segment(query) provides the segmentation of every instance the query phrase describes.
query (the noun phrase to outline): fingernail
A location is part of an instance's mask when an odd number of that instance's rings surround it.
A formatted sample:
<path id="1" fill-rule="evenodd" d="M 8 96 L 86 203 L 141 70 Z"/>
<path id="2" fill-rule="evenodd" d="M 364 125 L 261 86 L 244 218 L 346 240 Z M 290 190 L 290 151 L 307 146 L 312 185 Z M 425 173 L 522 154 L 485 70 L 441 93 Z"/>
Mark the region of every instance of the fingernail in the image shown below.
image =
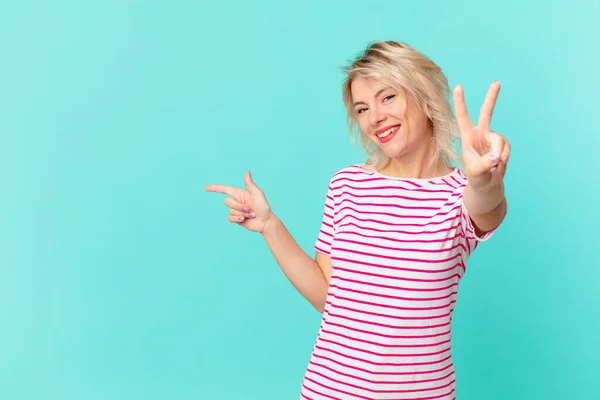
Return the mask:
<path id="1" fill-rule="evenodd" d="M 247 207 L 243 207 L 243 211 L 245 212 L 249 212 L 249 208 Z"/>
<path id="2" fill-rule="evenodd" d="M 238 221 L 244 221 L 244 217 L 242 216 L 241 215 L 238 219 L 240 220 Z"/>
<path id="3" fill-rule="evenodd" d="M 490 172 L 494 172 L 497 168 L 498 167 L 492 167 L 490 170 Z"/>
<path id="4" fill-rule="evenodd" d="M 509 156 L 504 156 L 506 157 L 503 157 L 502 161 L 505 163 L 507 163 L 509 159 Z"/>
<path id="5" fill-rule="evenodd" d="M 252 218 L 253 218 L 257 215 L 255 213 L 251 213 L 250 216 Z"/>

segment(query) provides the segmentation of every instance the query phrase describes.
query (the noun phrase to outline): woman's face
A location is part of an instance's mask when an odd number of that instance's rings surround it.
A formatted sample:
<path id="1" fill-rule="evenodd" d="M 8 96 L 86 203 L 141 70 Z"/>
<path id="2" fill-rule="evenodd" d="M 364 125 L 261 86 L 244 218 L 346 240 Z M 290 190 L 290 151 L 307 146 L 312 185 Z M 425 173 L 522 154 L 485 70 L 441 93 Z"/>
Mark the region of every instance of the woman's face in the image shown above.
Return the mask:
<path id="1" fill-rule="evenodd" d="M 384 153 L 387 157 L 398 158 L 410 151 L 431 144 L 432 129 L 429 119 L 407 92 L 404 96 L 395 89 L 387 86 L 372 78 L 356 78 L 351 85 L 351 91 L 353 100 L 355 116 L 362 132 L 370 138 Z"/>

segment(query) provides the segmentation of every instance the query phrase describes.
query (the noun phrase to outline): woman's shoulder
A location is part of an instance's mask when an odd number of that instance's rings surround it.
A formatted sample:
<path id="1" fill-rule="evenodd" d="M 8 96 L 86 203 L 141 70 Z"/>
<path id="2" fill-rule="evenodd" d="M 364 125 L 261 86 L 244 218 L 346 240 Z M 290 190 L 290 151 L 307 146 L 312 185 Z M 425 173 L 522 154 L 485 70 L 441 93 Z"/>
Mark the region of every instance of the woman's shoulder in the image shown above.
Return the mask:
<path id="1" fill-rule="evenodd" d="M 355 164 L 350 164 L 337 170 L 333 175 L 331 179 L 332 181 L 342 179 L 344 178 L 359 177 L 362 175 L 374 175 L 375 169 L 366 164 L 362 163 L 357 163 Z"/>

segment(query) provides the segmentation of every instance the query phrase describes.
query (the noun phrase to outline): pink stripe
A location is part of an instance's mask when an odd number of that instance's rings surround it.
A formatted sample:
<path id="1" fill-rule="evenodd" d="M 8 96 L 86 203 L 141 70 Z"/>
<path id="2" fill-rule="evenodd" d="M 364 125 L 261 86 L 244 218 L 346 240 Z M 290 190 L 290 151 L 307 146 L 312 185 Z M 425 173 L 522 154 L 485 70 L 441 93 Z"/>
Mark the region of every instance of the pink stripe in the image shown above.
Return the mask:
<path id="1" fill-rule="evenodd" d="M 448 186 L 454 189 L 456 189 L 459 187 L 456 187 L 450 183 L 445 179 L 441 179 L 442 181 L 443 182 Z"/>
<path id="2" fill-rule="evenodd" d="M 432 197 L 428 196 L 423 198 L 406 196 L 401 195 L 397 194 L 390 195 L 374 194 L 358 194 L 354 192 L 347 191 L 337 192 L 336 195 L 339 199 L 340 198 L 345 195 L 358 198 L 371 198 L 394 199 L 398 199 L 405 200 L 422 202 L 433 201 L 439 202 L 443 201 L 445 202 L 454 197 L 460 195 L 460 193 L 453 193 L 448 197 Z"/>
<path id="3" fill-rule="evenodd" d="M 343 211 L 350 210 L 358 214 L 381 215 L 389 216 L 399 218 L 424 219 L 431 219 L 435 217 L 442 216 L 446 216 L 455 211 L 461 208 L 461 205 L 459 204 L 445 212 L 439 212 L 432 215 L 405 215 L 396 213 L 378 212 L 374 211 L 358 210 L 352 207 L 348 206 L 340 207 L 337 213 L 341 213 Z M 430 223 L 422 225 L 427 227 Z M 452 217 L 453 220 L 456 217 Z M 382 221 L 379 222 L 383 223 Z M 396 223 L 393 224 L 396 225 Z"/>
<path id="4" fill-rule="evenodd" d="M 423 330 L 437 328 L 446 327 L 450 327 L 450 321 L 442 324 L 438 324 L 422 326 L 401 326 L 386 324 L 370 321 L 361 320 L 359 319 L 332 313 L 326 311 L 324 314 L 328 315 L 335 319 L 336 318 L 347 320 L 368 325 L 372 325 L 387 328 L 399 330 Z"/>
<path id="5" fill-rule="evenodd" d="M 448 228 L 431 231 L 412 232 L 408 231 L 398 230 L 387 230 L 375 228 L 363 227 L 356 224 L 352 222 L 348 222 L 341 225 L 339 227 L 352 226 L 367 231 L 383 233 L 395 233 L 411 235 L 422 235 L 429 234 L 434 235 L 434 234 L 451 232 L 455 230 L 459 227 L 459 223 Z M 441 240 L 449 240 L 445 238 L 444 239 L 418 240 L 414 240 L 414 242 L 429 243 L 433 242 L 437 242 Z M 460 237 L 466 237 L 461 233 L 459 233 Z M 410 242 L 410 240 L 405 240 L 406 242 Z"/>
<path id="6" fill-rule="evenodd" d="M 332 183 L 336 183 L 343 180 L 354 182 L 375 182 L 388 181 L 388 179 L 382 177 L 376 176 L 375 177 L 371 171 L 360 171 L 356 172 L 344 171 L 345 172 L 336 174 L 334 179 L 332 179 Z M 409 180 L 398 180 L 394 182 L 401 183 L 408 183 L 416 187 L 423 187 Z M 360 179 L 351 179 L 342 175 L 364 175 L 368 177 Z"/>
<path id="7" fill-rule="evenodd" d="M 469 217 L 464 214 L 463 214 L 461 218 L 463 229 L 467 238 L 470 239 L 476 239 L 476 234 L 475 236 L 474 227 L 470 224 L 472 224 L 469 218 Z"/>
<path id="8" fill-rule="evenodd" d="M 323 329 L 322 332 L 330 335 L 337 336 L 354 341 L 362 343 L 370 344 L 375 346 L 391 348 L 418 348 L 435 347 L 443 344 L 447 344 L 451 342 L 450 339 L 440 342 L 429 344 L 384 344 L 377 342 L 362 339 Z"/>
<path id="9" fill-rule="evenodd" d="M 467 235 L 466 238 L 467 239 L 471 241 L 476 241 L 477 239 L 478 238 L 474 235 Z M 468 232 L 471 233 L 473 232 Z"/>
<path id="10" fill-rule="evenodd" d="M 325 220 L 321 222 L 323 223 L 322 224 L 332 229 L 333 229 L 333 225 L 327 221 Z M 326 214 L 324 214 L 329 220 L 333 220 L 333 217 L 330 216 Z"/>
<path id="11" fill-rule="evenodd" d="M 403 180 L 403 182 L 408 183 L 416 187 L 422 187 L 422 186 L 413 181 L 409 179 L 405 180 Z"/>
<path id="12" fill-rule="evenodd" d="M 441 336 L 450 335 L 451 331 L 449 330 L 436 334 L 420 335 L 391 335 L 379 333 L 371 330 L 372 331 L 363 330 L 356 328 L 333 322 L 329 322 L 325 317 L 323 320 L 327 326 L 333 326 L 355 332 L 358 332 L 375 336 L 394 339 L 419 339 L 439 337 Z"/>
<path id="13" fill-rule="evenodd" d="M 358 191 L 365 191 L 369 190 L 378 191 L 382 191 L 391 189 L 400 190 L 404 190 L 412 192 L 429 193 L 433 193 L 437 194 L 444 193 L 451 194 L 454 192 L 450 190 L 446 190 L 436 189 L 435 190 L 429 189 L 415 189 L 405 188 L 398 186 L 372 186 L 364 188 L 353 186 L 346 184 L 341 185 L 332 187 L 332 190 L 336 191 L 341 189 L 346 188 Z M 354 182 L 366 182 L 366 180 L 360 181 L 348 180 Z"/>
<path id="14" fill-rule="evenodd" d="M 347 193 L 347 197 L 341 198 L 341 195 L 337 195 L 340 197 L 340 205 L 346 202 L 359 206 L 370 207 L 368 206 L 377 207 L 388 207 L 404 209 L 425 210 L 440 210 L 448 206 L 450 206 L 456 203 L 456 199 L 453 198 L 459 196 L 459 193 L 454 193 L 450 196 L 437 202 L 436 206 L 412 206 L 404 205 L 398 202 L 397 196 L 392 196 L 394 203 L 384 203 L 380 202 L 374 203 L 368 203 L 356 202 L 351 199 L 357 198 L 361 198 L 372 197 L 367 195 L 359 196 L 352 194 L 348 192 L 344 192 Z M 441 205 L 438 205 L 441 201 L 445 202 Z M 422 203 L 423 201 L 419 199 L 417 202 Z"/>
<path id="15" fill-rule="evenodd" d="M 394 251 L 414 252 L 425 253 L 439 253 L 448 252 L 460 248 L 466 251 L 462 243 L 458 243 L 449 248 L 433 249 L 406 248 L 386 246 L 370 243 L 356 241 L 348 239 L 337 238 L 337 242 L 342 242 L 366 246 L 376 248 Z"/>
<path id="16" fill-rule="evenodd" d="M 399 203 L 398 204 L 376 203 L 358 203 L 347 198 L 341 200 L 339 204 L 341 205 L 345 203 L 350 203 L 357 206 L 366 207 L 374 206 L 372 207 L 385 207 L 405 209 L 424 210 L 438 210 L 441 208 L 438 206 L 428 206 L 430 207 L 422 206 L 409 206 L 403 205 Z"/>
<path id="17" fill-rule="evenodd" d="M 336 288 L 340 290 L 355 293 L 362 294 L 370 296 L 374 296 L 395 299 L 409 301 L 417 301 L 421 302 L 443 300 L 448 299 L 452 296 L 458 293 L 455 291 L 444 296 L 439 297 L 421 298 L 413 298 L 397 296 L 388 295 L 379 293 L 374 293 L 353 289 L 338 286 L 334 284 L 330 284 L 330 288 Z"/>
<path id="18" fill-rule="evenodd" d="M 429 397 L 427 397 L 423 398 L 423 397 L 407 399 L 402 399 L 405 400 L 436 400 L 450 395 L 454 393 L 455 391 L 454 387 L 453 389 L 450 390 L 450 391 L 440 395 Z M 456 400 L 456 398 L 451 399 L 454 400 Z"/>
<path id="19" fill-rule="evenodd" d="M 400 306 L 377 303 L 366 301 L 364 301 L 352 298 L 340 296 L 334 293 L 329 293 L 328 296 L 333 297 L 350 302 L 355 303 L 374 306 L 394 309 L 398 310 L 421 311 L 428 311 L 433 310 L 444 309 L 450 307 L 456 303 L 455 299 L 446 304 L 440 306 L 424 307 L 404 307 Z"/>
<path id="20" fill-rule="evenodd" d="M 312 379 L 307 377 L 306 380 L 311 382 L 319 386 L 327 389 L 333 391 L 360 398 L 361 399 L 369 400 L 371 399 L 366 397 L 353 393 L 355 394 L 340 389 L 336 389 L 318 382 Z M 406 398 L 401 400 L 436 400 L 446 396 L 448 396 L 455 392 L 454 388 L 448 392 L 441 395 L 430 397 Z M 303 386 L 312 392 L 319 393 L 315 391 L 310 389 L 304 385 Z M 332 397 L 326 396 L 330 399 Z M 449 384 L 455 383 L 454 381 Z M 341 400 L 339 399 L 335 398 L 337 400 Z"/>
<path id="21" fill-rule="evenodd" d="M 396 320 L 408 320 L 419 321 L 446 318 L 451 316 L 451 311 L 444 314 L 430 316 L 410 317 L 406 316 L 394 315 L 379 313 L 363 310 L 353 308 L 331 303 L 330 301 L 326 301 L 325 305 L 326 304 L 330 306 L 330 308 L 339 309 L 348 311 L 352 311 L 363 315 L 378 316 L 384 318 L 390 318 Z"/>
<path id="22" fill-rule="evenodd" d="M 444 358 L 440 360 L 421 362 L 400 363 L 382 362 L 376 362 L 342 353 L 329 348 L 322 347 L 318 345 L 315 345 L 315 348 L 319 350 L 324 351 L 335 354 L 339 356 L 361 362 L 367 364 L 379 366 L 400 367 L 408 367 L 429 365 L 433 365 L 440 364 L 450 359 L 452 355 L 449 355 Z"/>
<path id="23" fill-rule="evenodd" d="M 302 386 L 307 390 L 322 397 L 335 400 L 340 400 L 339 398 L 333 397 L 322 393 L 312 389 L 308 387 L 303 383 Z M 308 399 L 310 399 L 303 394 L 301 395 L 305 397 Z M 311 379 L 307 379 L 307 380 L 312 381 Z M 310 400 L 312 400 L 311 398 Z"/>
<path id="24" fill-rule="evenodd" d="M 434 352 L 428 353 L 416 353 L 400 354 L 380 353 L 362 348 L 350 346 L 342 343 L 337 342 L 322 338 L 319 338 L 320 342 L 322 342 L 356 351 L 360 353 L 364 353 L 369 354 L 380 357 L 428 357 L 435 356 L 446 353 L 451 351 L 451 348 L 449 347 L 445 349 Z"/>
<path id="25" fill-rule="evenodd" d="M 429 388 L 418 389 L 402 390 L 379 390 L 367 388 L 357 385 L 352 384 L 334 379 L 330 377 L 308 368 L 307 372 L 320 376 L 330 381 L 358 389 L 374 393 L 414 393 L 430 391 L 438 390 L 446 388 L 456 382 L 453 380 L 447 384 L 435 387 Z"/>
<path id="26" fill-rule="evenodd" d="M 372 171 L 361 169 L 357 171 L 351 171 L 346 168 L 343 170 L 337 172 L 334 176 L 330 182 L 337 182 L 342 180 L 346 180 L 356 182 L 383 181 L 390 181 L 388 178 L 380 176 L 375 175 Z M 408 178 L 402 179 L 393 180 L 394 183 L 408 183 L 416 187 L 423 187 L 412 179 Z M 361 179 L 351 179 L 351 177 L 356 177 L 357 175 L 361 175 L 364 177 Z"/>
<path id="27" fill-rule="evenodd" d="M 361 174 L 366 175 L 370 175 L 369 171 L 362 167 L 363 166 L 356 165 L 352 165 L 337 172 L 334 177 L 336 177 L 348 174 L 349 175 L 357 175 Z"/>
<path id="28" fill-rule="evenodd" d="M 396 226 L 413 227 L 422 228 L 427 227 L 433 225 L 440 225 L 456 220 L 458 216 L 453 216 L 441 221 L 430 221 L 426 223 L 422 224 L 391 222 L 369 219 L 359 218 L 352 214 L 344 215 L 344 218 L 351 218 L 361 222 L 373 222 L 381 225 L 390 226 Z M 364 214 L 365 213 L 352 210 L 360 214 Z M 450 230 L 447 228 L 442 230 L 442 232 Z M 411 234 L 415 234 L 417 232 L 408 232 Z M 422 234 L 427 232 L 418 232 Z"/>
<path id="29" fill-rule="evenodd" d="M 392 285 L 388 285 L 371 282 L 352 279 L 336 276 L 336 279 L 345 282 L 353 283 L 380 288 L 399 290 L 403 291 L 420 292 L 433 292 L 446 290 L 459 285 L 456 282 L 446 286 L 435 288 L 411 288 Z"/>
<path id="30" fill-rule="evenodd" d="M 426 219 L 430 219 L 436 215 L 432 216 L 428 215 L 416 216 L 405 216 L 399 213 L 395 213 L 381 212 L 374 211 L 358 210 L 350 206 L 344 206 L 339 208 L 338 215 L 345 211 L 349 211 L 353 212 L 357 214 L 369 215 L 384 216 L 398 218 L 405 218 Z M 378 222 L 383 223 L 383 220 Z"/>
<path id="31" fill-rule="evenodd" d="M 416 282 L 423 282 L 427 283 L 442 282 L 447 281 L 451 279 L 458 278 L 460 279 L 462 277 L 456 273 L 447 277 L 436 279 L 425 279 L 409 278 L 401 276 L 394 276 L 379 274 L 368 272 L 361 270 L 356 270 L 335 266 L 331 267 L 337 271 L 337 270 L 355 274 L 384 278 L 394 280 Z"/>
<path id="32" fill-rule="evenodd" d="M 301 398 L 309 400 L 316 400 L 312 398 L 306 396 L 305 394 L 301 393 Z M 306 389 L 308 389 L 307 387 Z M 333 399 L 335 399 L 334 397 Z M 303 385 L 304 387 L 304 384 Z"/>
<path id="33" fill-rule="evenodd" d="M 379 371 L 373 371 L 362 368 L 352 365 L 343 363 L 336 360 L 332 358 L 321 355 L 315 353 L 311 356 L 314 358 L 323 359 L 346 368 L 352 369 L 363 372 L 373 375 L 388 375 L 392 376 L 415 375 L 420 375 L 431 374 L 441 372 L 454 367 L 452 363 L 450 363 L 445 367 L 432 370 L 400 372 L 398 371 L 385 372 Z M 446 361 L 450 359 L 450 357 L 446 357 Z"/>
<path id="34" fill-rule="evenodd" d="M 364 234 L 359 232 L 349 231 L 339 232 L 338 236 L 346 235 L 353 236 L 358 236 L 364 238 L 383 240 L 395 243 L 443 243 L 449 241 L 453 241 L 460 238 L 464 239 L 465 235 L 460 232 L 456 233 L 454 236 L 450 236 L 439 239 L 399 239 L 395 237 L 390 237 L 370 235 Z M 407 232 L 387 232 L 390 233 L 409 233 Z M 354 224 L 345 224 L 341 226 L 356 225 Z M 417 235 L 414 233 L 410 233 L 408 234 Z M 463 247 L 462 243 L 458 243 Z M 371 229 L 364 229 L 367 230 L 373 230 Z M 422 251 L 428 251 L 426 250 L 419 250 Z"/>
<path id="35" fill-rule="evenodd" d="M 466 186 L 463 182 L 459 182 L 454 176 L 450 176 L 450 177 L 458 186 L 459 187 Z"/>
<path id="36" fill-rule="evenodd" d="M 462 261 L 459 262 L 448 268 L 436 270 L 428 270 L 409 268 L 376 264 L 363 261 L 354 260 L 338 257 L 331 257 L 331 260 L 346 262 L 357 265 L 369 266 L 384 269 L 390 269 L 398 271 L 404 271 L 422 273 L 429 273 L 434 274 L 446 272 L 450 271 L 457 268 L 461 265 Z"/>
<path id="37" fill-rule="evenodd" d="M 451 372 L 446 375 L 442 377 L 422 380 L 404 381 L 382 381 L 372 380 L 339 371 L 325 365 L 311 361 L 309 364 L 328 370 L 336 374 L 357 380 L 363 381 L 368 383 L 380 385 L 381 384 L 401 385 L 408 384 L 419 384 L 435 382 L 441 381 L 450 377 L 453 376 L 454 372 Z"/>
<path id="38" fill-rule="evenodd" d="M 320 238 L 318 238 L 319 243 L 320 242 L 328 247 L 332 246 L 331 245 L 331 243 L 324 240 Z"/>
<path id="39" fill-rule="evenodd" d="M 427 264 L 435 264 L 444 263 L 455 259 L 461 256 L 460 252 L 451 257 L 434 260 L 414 258 L 402 257 L 386 256 L 386 255 L 370 253 L 356 250 L 352 250 L 347 248 L 339 248 L 337 245 L 336 248 L 343 252 L 362 255 L 377 258 L 389 260 L 402 261 L 415 262 Z"/>
<path id="40" fill-rule="evenodd" d="M 368 398 L 357 394 L 352 393 L 339 389 L 334 388 L 321 383 L 308 377 L 305 377 L 305 380 L 312 382 L 312 383 L 329 390 L 339 392 L 337 393 L 342 393 L 346 395 L 350 395 L 361 399 L 368 400 L 372 400 Z M 337 398 L 336 398 L 336 400 L 342 400 Z"/>
<path id="41" fill-rule="evenodd" d="M 327 232 L 322 229 L 320 231 L 321 235 L 322 234 L 330 237 L 333 238 L 333 235 L 331 233 Z M 329 242 L 328 245 L 330 244 Z"/>
<path id="42" fill-rule="evenodd" d="M 329 256 L 330 256 L 330 251 L 326 250 L 326 249 L 319 246 L 320 245 L 315 244 L 315 249 L 321 253 L 326 255 Z"/>

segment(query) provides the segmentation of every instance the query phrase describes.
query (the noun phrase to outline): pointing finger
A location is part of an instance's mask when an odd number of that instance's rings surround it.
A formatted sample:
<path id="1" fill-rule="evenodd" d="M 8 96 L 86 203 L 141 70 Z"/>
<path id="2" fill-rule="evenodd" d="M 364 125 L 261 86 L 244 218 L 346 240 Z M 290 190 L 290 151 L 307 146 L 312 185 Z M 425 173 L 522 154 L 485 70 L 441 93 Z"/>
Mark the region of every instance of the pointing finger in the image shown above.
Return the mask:
<path id="1" fill-rule="evenodd" d="M 206 185 L 205 190 L 209 192 L 215 192 L 225 194 L 232 196 L 238 193 L 239 189 L 229 186 L 212 184 L 207 186 Z"/>

